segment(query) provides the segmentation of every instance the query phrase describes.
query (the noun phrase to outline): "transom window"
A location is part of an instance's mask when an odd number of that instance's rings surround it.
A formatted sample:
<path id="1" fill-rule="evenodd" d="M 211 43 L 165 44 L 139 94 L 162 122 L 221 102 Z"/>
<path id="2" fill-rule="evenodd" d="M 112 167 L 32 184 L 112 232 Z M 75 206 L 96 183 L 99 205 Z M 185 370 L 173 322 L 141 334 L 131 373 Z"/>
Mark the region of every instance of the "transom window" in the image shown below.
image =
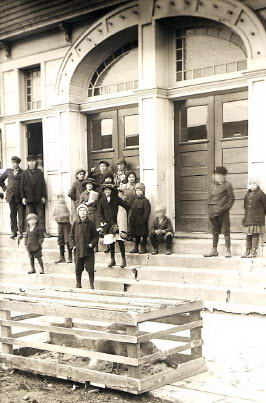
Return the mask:
<path id="1" fill-rule="evenodd" d="M 40 67 L 35 67 L 37 68 L 30 69 L 25 71 L 25 75 L 26 105 L 26 109 L 29 110 L 37 109 L 41 108 L 41 96 L 40 71 Z"/>
<path id="2" fill-rule="evenodd" d="M 239 36 L 230 30 L 219 26 L 211 26 L 180 29 L 176 30 L 176 81 L 192 79 L 245 70 L 247 68 L 246 51 L 243 42 Z"/>

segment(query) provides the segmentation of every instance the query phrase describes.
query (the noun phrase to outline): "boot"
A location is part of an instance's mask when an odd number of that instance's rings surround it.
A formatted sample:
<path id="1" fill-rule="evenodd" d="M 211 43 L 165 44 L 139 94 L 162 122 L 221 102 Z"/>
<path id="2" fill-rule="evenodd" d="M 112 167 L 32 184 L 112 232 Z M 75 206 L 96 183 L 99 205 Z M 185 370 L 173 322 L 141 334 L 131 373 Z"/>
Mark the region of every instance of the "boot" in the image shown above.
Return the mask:
<path id="1" fill-rule="evenodd" d="M 143 238 L 141 245 L 141 249 L 139 253 L 141 254 L 145 254 L 148 253 L 147 246 L 147 238 L 146 236 L 144 237 Z"/>
<path id="2" fill-rule="evenodd" d="M 10 237 L 10 239 L 15 239 L 17 237 L 17 233 L 12 233 Z"/>
<path id="3" fill-rule="evenodd" d="M 141 237 L 137 236 L 135 238 L 135 244 L 134 248 L 128 253 L 139 253 L 139 250 L 140 238 Z"/>
<path id="4" fill-rule="evenodd" d="M 210 252 L 203 255 L 205 257 L 216 257 L 218 256 L 218 252 L 217 250 L 219 235 L 215 234 L 213 234 L 213 246 L 211 251 Z"/>
<path id="5" fill-rule="evenodd" d="M 34 258 L 32 257 L 30 258 L 31 270 L 27 273 L 30 274 L 36 273 L 35 268 L 34 262 Z"/>
<path id="6" fill-rule="evenodd" d="M 248 258 L 256 258 L 257 256 L 257 250 L 259 242 L 259 234 L 254 234 L 252 237 L 252 248 L 250 254 L 249 253 Z"/>
<path id="7" fill-rule="evenodd" d="M 155 255 L 159 253 L 159 252 L 158 248 L 154 248 L 154 250 L 150 253 L 153 255 Z"/>
<path id="8" fill-rule="evenodd" d="M 226 251 L 225 258 L 231 258 L 232 254 L 231 253 L 231 246 L 230 235 L 226 235 L 225 238 Z"/>
<path id="9" fill-rule="evenodd" d="M 241 256 L 241 258 L 247 258 L 249 255 L 251 250 L 252 244 L 252 236 L 248 235 L 247 234 L 246 243 L 246 249 L 245 254 L 244 252 Z"/>
<path id="10" fill-rule="evenodd" d="M 165 242 L 166 250 L 165 254 L 167 255 L 171 255 L 172 253 L 172 249 L 173 239 L 172 235 L 168 235 L 166 238 Z"/>
<path id="11" fill-rule="evenodd" d="M 67 244 L 68 256 L 67 263 L 72 263 L 72 252 L 70 248 L 69 244 Z"/>
<path id="12" fill-rule="evenodd" d="M 167 255 L 171 255 L 172 253 L 170 249 L 166 249 L 165 255 L 166 254 Z"/>
<path id="13" fill-rule="evenodd" d="M 33 267 L 31 267 L 31 269 L 28 273 L 28 274 L 32 274 L 36 273 L 35 268 Z"/>
<path id="14" fill-rule="evenodd" d="M 110 268 L 116 265 L 115 258 L 115 243 L 113 243 L 109 245 L 110 255 L 111 253 L 111 259 L 109 264 L 108 265 L 109 269 Z"/>
<path id="15" fill-rule="evenodd" d="M 39 271 L 40 274 L 44 274 L 44 266 L 43 261 L 41 257 L 38 257 L 37 259 L 40 266 L 40 273 Z"/>
<path id="16" fill-rule="evenodd" d="M 81 284 L 81 280 L 82 274 L 81 272 L 76 272 L 76 288 L 82 288 Z"/>
<path id="17" fill-rule="evenodd" d="M 123 241 L 119 240 L 118 243 L 121 255 L 122 260 L 121 261 L 120 267 L 122 268 L 126 267 L 125 251 L 125 245 Z"/>
<path id="18" fill-rule="evenodd" d="M 58 260 L 55 261 L 55 264 L 63 263 L 67 262 L 65 261 L 64 252 L 65 254 L 64 246 L 61 246 L 60 244 L 59 248 L 60 252 L 60 256 Z"/>
<path id="19" fill-rule="evenodd" d="M 122 257 L 121 263 L 120 267 L 122 268 L 126 267 L 126 261 L 125 257 Z"/>

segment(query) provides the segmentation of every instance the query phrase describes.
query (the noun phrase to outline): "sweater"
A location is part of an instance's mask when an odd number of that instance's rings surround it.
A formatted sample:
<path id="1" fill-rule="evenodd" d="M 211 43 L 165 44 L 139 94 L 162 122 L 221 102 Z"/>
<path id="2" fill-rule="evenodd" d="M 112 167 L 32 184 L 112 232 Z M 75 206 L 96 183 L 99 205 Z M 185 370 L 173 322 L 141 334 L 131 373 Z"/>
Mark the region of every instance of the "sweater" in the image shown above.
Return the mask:
<path id="1" fill-rule="evenodd" d="M 59 202 L 55 207 L 53 212 L 53 216 L 56 222 L 59 223 L 69 223 L 70 221 L 70 212 L 65 202 Z"/>

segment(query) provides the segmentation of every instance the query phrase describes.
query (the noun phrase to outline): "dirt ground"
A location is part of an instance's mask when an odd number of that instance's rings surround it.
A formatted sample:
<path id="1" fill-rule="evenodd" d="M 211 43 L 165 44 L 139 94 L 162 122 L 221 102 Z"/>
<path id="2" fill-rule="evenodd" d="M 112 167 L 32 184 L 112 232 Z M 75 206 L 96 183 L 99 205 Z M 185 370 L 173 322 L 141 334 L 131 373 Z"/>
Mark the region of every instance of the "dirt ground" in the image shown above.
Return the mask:
<path id="1" fill-rule="evenodd" d="M 110 402 L 125 403 L 129 402 L 158 403 L 166 403 L 167 401 L 160 398 L 155 398 L 148 393 L 138 396 L 131 395 L 126 393 L 92 387 L 85 388 L 84 384 L 79 384 L 67 381 L 31 374 L 16 370 L 12 370 L 3 360 L 0 360 L 0 403 L 21 403 L 25 402 L 32 403 L 78 403 L 85 402 L 89 403 L 106 402 Z"/>

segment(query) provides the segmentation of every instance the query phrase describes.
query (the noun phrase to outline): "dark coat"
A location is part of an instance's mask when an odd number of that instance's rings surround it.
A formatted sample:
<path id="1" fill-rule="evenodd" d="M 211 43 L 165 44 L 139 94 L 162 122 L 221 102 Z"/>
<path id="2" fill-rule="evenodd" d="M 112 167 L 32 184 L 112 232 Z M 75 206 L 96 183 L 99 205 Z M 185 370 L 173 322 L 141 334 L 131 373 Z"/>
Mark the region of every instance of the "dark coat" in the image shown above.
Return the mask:
<path id="1" fill-rule="evenodd" d="M 76 258 L 81 258 L 90 256 L 94 256 L 94 247 L 97 245 L 99 237 L 94 224 L 87 218 L 83 221 L 79 218 L 72 224 L 70 233 L 69 238 L 69 243 L 71 250 L 76 246 L 75 255 Z M 93 246 L 91 249 L 88 244 L 92 244 Z"/>
<path id="2" fill-rule="evenodd" d="M 166 233 L 170 233 L 169 232 L 173 234 L 173 228 L 170 220 L 168 217 L 164 216 L 162 221 L 163 222 L 159 223 L 159 219 L 156 217 L 153 222 L 151 229 L 151 233 L 155 232 L 154 231 L 159 229 L 165 231 Z"/>
<path id="3" fill-rule="evenodd" d="M 6 193 L 6 198 L 7 202 L 11 202 L 14 197 L 14 202 L 18 202 L 21 201 L 21 194 L 20 190 L 21 184 L 21 180 L 23 171 L 20 167 L 16 175 L 14 175 L 14 170 L 12 169 L 7 169 L 0 177 L 0 185 Z M 8 182 L 6 187 L 5 182 L 7 178 Z"/>
<path id="4" fill-rule="evenodd" d="M 244 226 L 254 225 L 258 225 L 262 226 L 265 225 L 266 203 L 266 196 L 264 192 L 258 187 L 253 193 L 250 189 L 246 194 L 244 200 L 244 205 L 245 213 L 243 221 Z"/>
<path id="5" fill-rule="evenodd" d="M 106 223 L 107 224 L 103 227 L 105 235 L 106 234 L 108 234 L 112 226 L 112 225 L 117 224 L 117 221 L 118 207 L 121 206 L 128 210 L 128 206 L 127 202 L 118 197 L 116 193 L 113 191 L 110 198 L 110 202 L 109 203 L 105 195 L 103 194 L 98 202 L 98 216 L 99 220 L 102 224 Z"/>
<path id="6" fill-rule="evenodd" d="M 131 207 L 130 224 L 131 237 L 132 236 L 148 236 L 149 231 L 148 226 L 148 222 L 151 211 L 151 206 L 149 201 L 145 196 L 140 198 L 136 198 Z"/>
<path id="7" fill-rule="evenodd" d="M 82 185 L 83 181 L 79 181 L 78 178 L 72 185 L 71 189 L 69 190 L 68 195 L 71 199 L 73 202 L 74 200 L 75 205 L 78 206 L 81 194 L 83 193 L 84 189 Z"/>
<path id="8" fill-rule="evenodd" d="M 30 231 L 29 227 L 27 228 L 25 236 L 25 243 L 26 247 L 29 252 L 35 252 L 42 249 L 42 245 L 44 238 L 44 232 L 43 228 L 39 225 L 37 224 L 33 230 L 34 231 Z"/>
<path id="9" fill-rule="evenodd" d="M 230 210 L 234 203 L 235 199 L 232 185 L 228 182 L 226 182 L 221 184 L 215 183 L 213 183 L 211 189 L 208 202 L 208 211 L 209 217 L 212 217 L 221 215 L 225 212 Z"/>
<path id="10" fill-rule="evenodd" d="M 31 170 L 29 168 L 24 171 L 23 171 L 21 179 L 21 195 L 22 199 L 26 197 L 27 203 L 38 202 L 40 202 L 43 197 L 47 198 L 46 197 L 46 186 L 43 173 L 40 169 L 36 168 L 33 170 L 33 174 L 31 174 Z"/>

